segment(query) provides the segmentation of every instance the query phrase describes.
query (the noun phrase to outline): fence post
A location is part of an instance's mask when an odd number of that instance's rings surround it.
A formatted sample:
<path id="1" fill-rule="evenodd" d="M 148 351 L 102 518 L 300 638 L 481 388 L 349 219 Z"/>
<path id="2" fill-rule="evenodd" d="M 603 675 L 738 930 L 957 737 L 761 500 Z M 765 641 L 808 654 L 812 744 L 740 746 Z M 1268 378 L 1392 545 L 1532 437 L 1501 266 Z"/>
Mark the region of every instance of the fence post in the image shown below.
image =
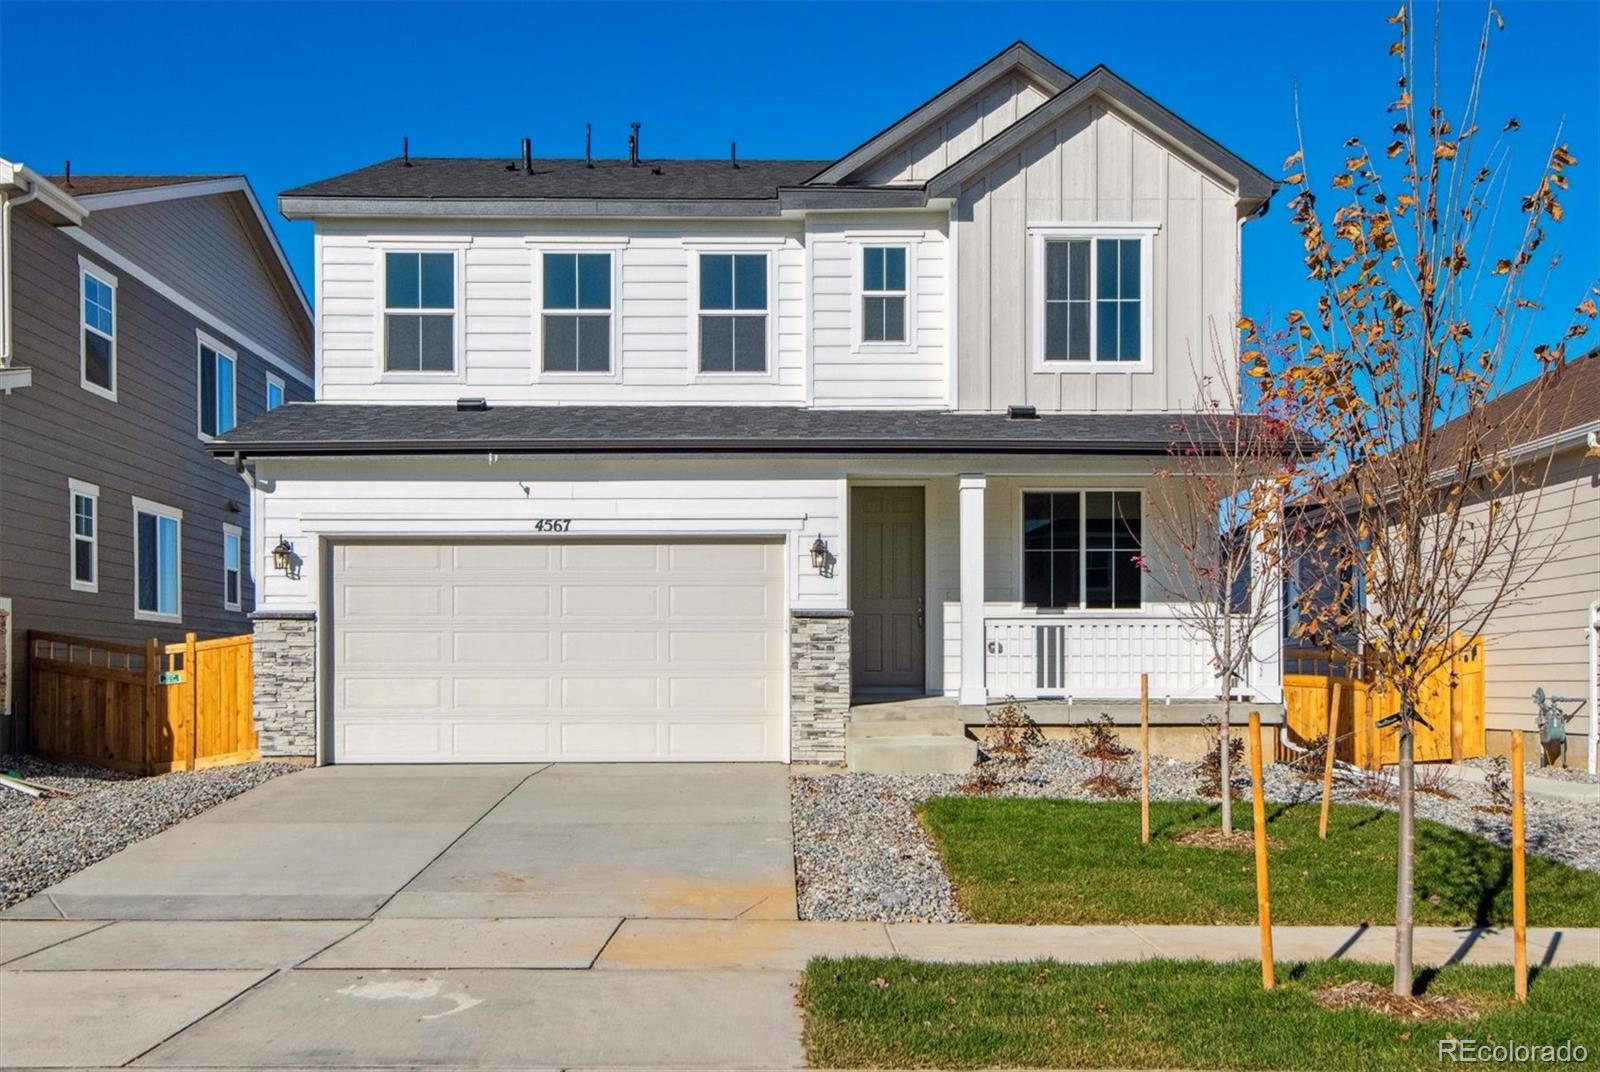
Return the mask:
<path id="1" fill-rule="evenodd" d="M 1326 840 L 1328 830 L 1332 787 L 1336 748 L 1341 685 L 1339 681 L 1334 680 L 1332 684 L 1327 722 L 1321 807 L 1319 825 L 1319 839 Z"/>
<path id="2" fill-rule="evenodd" d="M 159 731 L 159 726 L 166 722 L 165 693 L 160 684 L 164 656 L 162 645 L 156 637 L 149 637 L 146 645 L 144 722 L 143 731 L 140 735 L 143 751 L 140 760 L 143 775 L 151 773 L 150 766 L 157 749 L 157 742 L 153 738 Z"/>
<path id="3" fill-rule="evenodd" d="M 193 771 L 197 769 L 198 752 L 199 694 L 198 665 L 196 649 L 197 634 L 190 632 L 185 637 L 184 673 L 188 681 L 189 709 L 189 743 L 190 751 L 187 769 Z"/>

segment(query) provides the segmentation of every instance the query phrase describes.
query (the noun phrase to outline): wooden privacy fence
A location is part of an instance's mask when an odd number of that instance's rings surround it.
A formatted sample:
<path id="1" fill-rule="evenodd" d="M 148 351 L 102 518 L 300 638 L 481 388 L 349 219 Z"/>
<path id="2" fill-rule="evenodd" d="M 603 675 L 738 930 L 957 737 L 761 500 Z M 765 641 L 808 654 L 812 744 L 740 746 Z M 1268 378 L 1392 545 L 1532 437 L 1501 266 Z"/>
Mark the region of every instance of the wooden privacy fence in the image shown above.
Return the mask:
<path id="1" fill-rule="evenodd" d="M 253 718 L 252 638 L 247 635 L 200 641 L 191 632 L 183 643 L 164 645 L 153 638 L 144 645 L 125 645 L 51 633 L 28 633 L 30 751 L 42 757 L 144 774 L 197 769 L 258 759 L 259 753 Z"/>
<path id="2" fill-rule="evenodd" d="M 1399 697 L 1392 691 L 1352 677 L 1348 658 L 1315 649 L 1286 649 L 1284 683 L 1286 718 L 1292 733 L 1305 742 L 1325 733 L 1334 680 L 1341 684 L 1336 753 L 1338 758 L 1372 771 L 1398 760 L 1398 735 L 1394 727 L 1380 728 L 1376 723 L 1399 711 Z M 1424 687 L 1419 713 L 1427 725 L 1415 725 L 1414 755 L 1417 762 L 1458 760 L 1485 756 L 1484 644 L 1481 638 L 1458 648 L 1454 657 L 1434 671 Z"/>

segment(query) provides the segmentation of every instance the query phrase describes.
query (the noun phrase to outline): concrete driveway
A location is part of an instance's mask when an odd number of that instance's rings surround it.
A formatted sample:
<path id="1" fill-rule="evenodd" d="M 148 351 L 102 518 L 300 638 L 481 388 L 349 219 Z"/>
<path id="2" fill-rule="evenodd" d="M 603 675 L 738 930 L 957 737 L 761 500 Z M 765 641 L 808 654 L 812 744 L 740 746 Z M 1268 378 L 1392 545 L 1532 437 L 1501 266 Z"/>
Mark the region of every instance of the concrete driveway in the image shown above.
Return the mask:
<path id="1" fill-rule="evenodd" d="M 465 918 L 584 916 L 795 919 L 796 911 L 786 769 L 777 765 L 737 764 L 328 767 L 283 776 L 74 875 L 11 915 L 80 919 L 363 919 L 379 916 Z"/>

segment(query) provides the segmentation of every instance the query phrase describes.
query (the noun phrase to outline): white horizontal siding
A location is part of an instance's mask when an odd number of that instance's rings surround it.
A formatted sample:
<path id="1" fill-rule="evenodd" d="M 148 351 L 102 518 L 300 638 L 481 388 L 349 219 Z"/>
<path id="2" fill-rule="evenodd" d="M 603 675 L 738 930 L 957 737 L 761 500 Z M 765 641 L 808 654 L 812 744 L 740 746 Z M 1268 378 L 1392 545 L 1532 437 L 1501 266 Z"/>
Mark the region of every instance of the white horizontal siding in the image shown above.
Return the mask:
<path id="1" fill-rule="evenodd" d="M 437 225 L 396 221 L 366 227 L 323 221 L 316 242 L 321 296 L 318 332 L 322 400 L 350 402 L 448 402 L 467 393 L 501 403 L 804 403 L 806 388 L 806 310 L 803 229 L 798 222 L 603 225 L 554 222 L 535 232 L 507 223 L 475 221 L 461 256 L 462 291 L 457 302 L 463 353 L 458 354 L 459 377 L 446 382 L 385 377 L 381 370 L 381 259 L 385 245 L 463 235 L 461 220 Z M 535 261 L 543 238 L 563 244 L 592 240 L 598 246 L 618 245 L 618 285 L 614 296 L 620 376 L 598 381 L 553 381 L 535 374 L 535 337 L 542 305 L 535 291 Z M 688 326 L 699 302 L 690 292 L 690 257 L 725 239 L 732 249 L 751 241 L 770 242 L 773 260 L 771 376 L 758 380 L 731 377 L 724 381 L 697 374 Z"/>
<path id="2" fill-rule="evenodd" d="M 822 217 L 809 220 L 806 237 L 810 250 L 812 367 L 812 402 L 819 407 L 943 407 L 948 399 L 949 248 L 946 217 L 943 213 L 873 217 Z M 860 338 L 860 261 L 862 245 L 907 245 L 912 275 L 908 282 L 911 320 L 905 347 L 862 346 Z"/>

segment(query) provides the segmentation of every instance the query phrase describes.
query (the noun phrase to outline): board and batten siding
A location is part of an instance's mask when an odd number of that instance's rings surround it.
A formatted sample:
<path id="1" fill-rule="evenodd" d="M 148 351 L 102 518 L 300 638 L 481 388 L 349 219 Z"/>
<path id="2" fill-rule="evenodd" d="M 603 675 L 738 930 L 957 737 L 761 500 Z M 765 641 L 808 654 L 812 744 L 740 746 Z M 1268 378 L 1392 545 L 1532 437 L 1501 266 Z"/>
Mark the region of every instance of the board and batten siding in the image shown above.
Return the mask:
<path id="1" fill-rule="evenodd" d="M 272 493 L 263 497 L 263 527 L 274 536 L 284 534 L 302 560 L 297 578 L 270 569 L 264 578 L 260 603 L 263 610 L 311 610 L 317 606 L 318 579 L 317 538 L 473 538 L 568 540 L 719 536 L 788 537 L 788 599 L 795 608 L 845 608 L 842 571 L 829 578 L 811 566 L 809 548 L 819 534 L 835 550 L 844 546 L 845 482 L 842 473 L 790 476 L 781 460 L 753 463 L 618 461 L 546 461 L 506 458 L 491 463 L 480 457 L 445 460 L 366 460 L 359 476 L 351 476 L 348 463 L 333 459 L 260 459 L 257 478 L 270 482 Z M 570 529 L 558 535 L 535 532 L 537 519 L 571 520 Z"/>
<path id="2" fill-rule="evenodd" d="M 83 231 L 126 253 L 133 261 L 207 310 L 212 310 L 286 360 L 294 361 L 311 349 L 310 321 L 290 311 L 299 304 L 287 282 L 268 266 L 277 256 L 259 229 L 244 194 L 236 192 L 93 210 L 82 223 Z M 309 372 L 309 360 L 298 363 Z"/>
<path id="3" fill-rule="evenodd" d="M 957 406 L 963 410 L 1001 410 L 1011 404 L 1030 404 L 1049 411 L 1156 412 L 1194 410 L 1202 377 L 1220 370 L 1235 376 L 1236 362 L 1229 356 L 1218 362 L 1213 339 L 1229 345 L 1237 315 L 1239 230 L 1234 195 L 1197 167 L 1098 102 L 1088 102 L 966 184 L 956 206 L 958 373 Z M 1034 304 L 1041 300 L 1042 281 L 1034 278 L 1030 228 L 1059 223 L 1098 223 L 1158 224 L 1152 244 L 1153 359 L 1148 371 L 1095 370 L 1089 361 L 1068 371 L 1034 372 Z"/>
<path id="4" fill-rule="evenodd" d="M 268 365 L 258 356 L 191 315 L 26 210 L 13 215 L 14 327 L 18 364 L 33 368 L 33 385 L 0 397 L 0 594 L 11 598 L 14 653 L 21 653 L 25 630 L 46 630 L 132 644 L 153 636 L 172 642 L 190 630 L 206 636 L 248 633 L 251 601 L 249 488 L 231 466 L 208 455 L 197 433 L 197 330 L 235 348 L 238 360 L 237 419 L 244 422 L 264 413 Z M 182 511 L 181 624 L 134 619 L 133 502 L 135 495 Z M 80 387 L 79 255 L 116 277 L 117 401 L 112 401 Z M 70 479 L 99 486 L 98 592 L 75 591 L 70 584 Z M 241 611 L 226 610 L 223 603 L 222 525 L 236 525 L 245 539 Z M 12 695 L 18 710 L 26 710 L 26 684 L 19 659 Z M 311 390 L 285 376 L 289 399 L 310 401 Z"/>
<path id="5" fill-rule="evenodd" d="M 808 220 L 806 239 L 810 251 L 812 404 L 819 407 L 873 407 L 928 408 L 948 405 L 949 243 L 947 214 L 941 213 L 909 217 L 904 214 L 873 217 L 820 216 Z M 870 245 L 905 246 L 908 250 L 908 337 L 905 345 L 862 343 L 862 249 Z"/>
<path id="6" fill-rule="evenodd" d="M 315 242 L 319 289 L 319 399 L 334 402 L 449 402 L 468 394 L 494 402 L 597 403 L 804 403 L 806 396 L 806 271 L 801 222 L 717 223 L 551 224 L 535 233 L 509 223 L 477 221 L 434 224 L 405 221 L 356 224 L 319 220 Z M 535 334 L 540 328 L 542 297 L 535 293 L 535 258 L 543 253 L 579 250 L 590 243 L 619 257 L 613 315 L 621 318 L 612 362 L 620 362 L 620 376 L 602 379 L 541 376 L 535 370 Z M 453 249 L 461 259 L 456 314 L 465 318 L 457 337 L 465 341 L 455 378 L 387 376 L 382 370 L 382 262 L 386 249 Z M 776 319 L 767 377 L 700 375 L 691 345 L 690 318 L 698 312 L 698 295 L 691 295 L 691 258 L 703 251 L 767 251 L 773 256 L 768 313 Z"/>
<path id="7" fill-rule="evenodd" d="M 1484 627 L 1486 723 L 1489 729 L 1536 728 L 1536 708 L 1531 694 L 1541 686 L 1547 694 L 1588 698 L 1588 607 L 1600 597 L 1600 458 L 1586 457 L 1582 446 L 1556 454 L 1546 471 L 1542 462 L 1533 470 L 1544 477 L 1540 492 L 1525 492 L 1523 510 L 1532 509 L 1526 566 L 1538 565 L 1518 592 L 1493 611 Z M 1586 736 L 1590 714 L 1585 711 L 1568 724 L 1569 736 Z"/>
<path id="8" fill-rule="evenodd" d="M 1014 72 L 1003 75 L 975 93 L 965 102 L 911 134 L 877 159 L 859 169 L 845 181 L 872 185 L 921 183 L 936 175 L 1048 100 L 1049 93 L 1026 77 Z"/>

